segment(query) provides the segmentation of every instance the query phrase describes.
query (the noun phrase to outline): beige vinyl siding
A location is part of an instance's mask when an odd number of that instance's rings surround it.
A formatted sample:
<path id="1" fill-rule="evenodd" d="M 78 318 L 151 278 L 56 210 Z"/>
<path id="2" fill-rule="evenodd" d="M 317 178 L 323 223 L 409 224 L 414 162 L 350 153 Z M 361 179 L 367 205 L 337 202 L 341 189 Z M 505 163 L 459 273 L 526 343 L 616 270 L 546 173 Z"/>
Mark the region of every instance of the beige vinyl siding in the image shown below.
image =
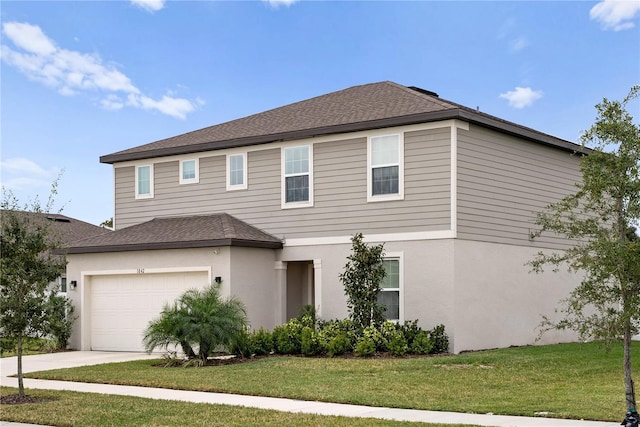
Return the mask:
<path id="1" fill-rule="evenodd" d="M 580 180 L 579 157 L 566 152 L 471 125 L 468 131 L 458 130 L 457 195 L 458 238 L 478 241 L 551 247 L 562 247 L 565 241 L 550 236 L 536 239 L 534 243 L 529 240 L 529 233 L 535 229 L 535 215 L 546 206 L 575 191 L 575 183 Z"/>
<path id="2" fill-rule="evenodd" d="M 367 139 L 361 138 L 313 144 L 314 207 L 281 210 L 281 150 L 277 148 L 248 152 L 248 190 L 225 191 L 225 155 L 214 155 L 200 158 L 200 183 L 179 186 L 178 161 L 158 162 L 154 166 L 155 186 L 153 199 L 135 200 L 133 194 L 134 186 L 133 167 L 116 167 L 116 209 L 117 227 L 121 228 L 149 220 L 154 217 L 205 214 L 225 212 L 279 237 L 293 238 L 339 236 L 360 232 L 369 233 L 389 233 L 446 230 L 450 229 L 450 127 L 405 133 L 405 199 L 396 201 L 367 203 Z"/>

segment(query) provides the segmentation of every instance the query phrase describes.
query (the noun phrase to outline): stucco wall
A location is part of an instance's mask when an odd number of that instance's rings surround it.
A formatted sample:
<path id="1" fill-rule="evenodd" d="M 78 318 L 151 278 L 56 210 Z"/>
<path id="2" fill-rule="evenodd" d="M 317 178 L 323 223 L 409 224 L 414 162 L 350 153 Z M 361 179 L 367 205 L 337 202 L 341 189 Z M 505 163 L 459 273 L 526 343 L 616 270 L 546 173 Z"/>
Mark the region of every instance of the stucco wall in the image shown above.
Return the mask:
<path id="1" fill-rule="evenodd" d="M 542 274 L 529 273 L 530 268 L 525 265 L 540 249 L 512 245 L 456 240 L 454 245 L 455 267 L 454 310 L 455 311 L 453 349 L 456 353 L 461 351 L 534 344 L 539 334 L 538 326 L 544 315 L 554 318 L 560 300 L 566 297 L 579 281 L 579 277 L 564 271 L 554 273 L 550 270 Z M 546 332 L 537 343 L 542 344 L 574 341 L 578 338 L 573 332 Z"/>
<path id="2" fill-rule="evenodd" d="M 258 329 L 262 327 L 270 330 L 277 325 L 276 316 L 274 309 L 277 297 L 276 293 L 274 264 L 276 257 L 276 250 L 236 247 L 231 247 L 230 274 L 228 278 L 231 294 L 235 295 L 245 304 L 252 329 Z"/>

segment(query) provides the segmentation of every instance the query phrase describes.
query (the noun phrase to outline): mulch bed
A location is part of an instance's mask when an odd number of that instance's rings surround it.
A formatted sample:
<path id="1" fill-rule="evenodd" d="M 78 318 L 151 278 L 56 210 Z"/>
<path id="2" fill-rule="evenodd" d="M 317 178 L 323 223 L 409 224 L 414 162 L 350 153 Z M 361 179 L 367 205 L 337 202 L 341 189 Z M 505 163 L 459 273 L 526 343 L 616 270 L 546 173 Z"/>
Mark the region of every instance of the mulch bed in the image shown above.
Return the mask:
<path id="1" fill-rule="evenodd" d="M 273 354 L 271 355 L 256 356 L 249 358 L 235 357 L 213 358 L 209 358 L 204 366 L 209 367 L 255 362 L 261 359 L 276 356 L 298 357 L 303 358 L 332 358 L 327 355 L 306 356 L 301 354 L 287 355 Z M 408 354 L 401 356 L 395 356 L 388 352 L 376 352 L 374 355 L 366 357 L 359 357 L 354 355 L 353 352 L 349 352 L 342 355 L 334 356 L 335 359 L 402 359 L 425 358 L 439 356 L 450 355 L 449 353 L 445 353 L 425 355 Z M 154 364 L 153 366 L 158 367 L 183 367 L 183 365 L 178 363 L 171 366 L 167 366 L 166 361 Z M 186 363 L 186 358 L 181 360 Z"/>
<path id="2" fill-rule="evenodd" d="M 38 398 L 26 395 L 21 397 L 19 394 L 8 395 L 0 396 L 0 404 L 13 405 L 25 404 L 42 403 L 52 401 L 53 399 Z"/>

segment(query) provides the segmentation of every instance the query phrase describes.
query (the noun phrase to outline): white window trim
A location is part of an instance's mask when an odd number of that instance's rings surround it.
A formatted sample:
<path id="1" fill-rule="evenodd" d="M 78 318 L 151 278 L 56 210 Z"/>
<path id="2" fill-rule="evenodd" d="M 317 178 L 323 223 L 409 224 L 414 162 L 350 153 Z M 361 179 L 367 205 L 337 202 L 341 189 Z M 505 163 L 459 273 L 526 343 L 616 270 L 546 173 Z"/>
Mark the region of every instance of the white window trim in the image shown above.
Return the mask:
<path id="1" fill-rule="evenodd" d="M 297 144 L 286 146 L 281 148 L 281 209 L 287 209 L 298 208 L 313 207 L 314 200 L 313 187 L 313 144 Z M 302 202 L 286 202 L 286 189 L 285 160 L 285 149 L 296 148 L 298 147 L 307 147 L 309 155 L 309 169 L 308 173 L 309 179 L 309 200 Z M 292 174 L 289 176 L 300 176 L 306 174 Z"/>
<path id="2" fill-rule="evenodd" d="M 199 183 L 199 158 L 193 158 L 189 159 L 185 159 L 179 160 L 179 184 L 181 185 L 188 184 Z M 195 161 L 195 178 L 183 179 L 183 163 L 189 161 Z"/>
<path id="3" fill-rule="evenodd" d="M 399 319 L 389 319 L 389 320 L 400 323 L 404 323 L 404 271 L 403 252 L 389 252 L 384 255 L 383 260 L 398 260 L 399 276 L 399 288 L 386 288 L 390 291 L 398 291 L 399 295 Z M 385 287 L 380 290 L 385 292 Z"/>
<path id="4" fill-rule="evenodd" d="M 367 139 L 367 202 L 378 202 L 398 200 L 404 200 L 404 132 L 393 134 L 377 134 L 369 135 Z M 397 136 L 399 141 L 398 144 L 399 153 L 398 164 L 398 194 L 372 195 L 372 171 L 373 167 L 372 162 L 372 138 L 387 137 L 388 136 Z M 383 165 L 376 165 L 377 167 L 392 166 L 397 165 L 395 164 Z"/>
<path id="5" fill-rule="evenodd" d="M 141 165 L 135 165 L 135 180 L 134 184 L 135 188 L 135 199 L 148 199 L 154 197 L 154 164 L 143 164 Z M 143 167 L 149 167 L 150 179 L 150 190 L 149 194 L 138 194 L 139 187 L 138 183 L 139 173 L 139 169 Z"/>
<path id="6" fill-rule="evenodd" d="M 226 155 L 226 191 L 245 190 L 248 188 L 248 162 L 247 158 L 248 158 L 246 151 L 241 153 L 232 153 Z M 242 156 L 243 160 L 243 184 L 231 185 L 231 170 L 230 159 L 234 156 Z"/>

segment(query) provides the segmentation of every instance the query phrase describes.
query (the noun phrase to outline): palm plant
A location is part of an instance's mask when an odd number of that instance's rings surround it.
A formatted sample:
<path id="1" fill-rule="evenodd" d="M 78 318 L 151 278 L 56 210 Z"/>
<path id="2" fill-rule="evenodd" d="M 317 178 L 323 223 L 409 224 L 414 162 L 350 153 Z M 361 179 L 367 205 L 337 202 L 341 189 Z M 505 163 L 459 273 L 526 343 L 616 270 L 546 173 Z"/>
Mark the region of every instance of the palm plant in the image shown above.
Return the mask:
<path id="1" fill-rule="evenodd" d="M 166 304 L 161 312 L 159 317 L 151 321 L 145 331 L 143 341 L 146 351 L 150 353 L 157 348 L 168 350 L 170 346 L 179 346 L 188 359 L 198 358 L 205 363 L 211 353 L 220 347 L 227 348 L 247 326 L 248 322 L 245 308 L 242 302 L 234 296 L 224 300 L 220 294 L 219 285 L 213 284 L 203 289 L 191 289 L 182 294 L 173 304 Z"/>

